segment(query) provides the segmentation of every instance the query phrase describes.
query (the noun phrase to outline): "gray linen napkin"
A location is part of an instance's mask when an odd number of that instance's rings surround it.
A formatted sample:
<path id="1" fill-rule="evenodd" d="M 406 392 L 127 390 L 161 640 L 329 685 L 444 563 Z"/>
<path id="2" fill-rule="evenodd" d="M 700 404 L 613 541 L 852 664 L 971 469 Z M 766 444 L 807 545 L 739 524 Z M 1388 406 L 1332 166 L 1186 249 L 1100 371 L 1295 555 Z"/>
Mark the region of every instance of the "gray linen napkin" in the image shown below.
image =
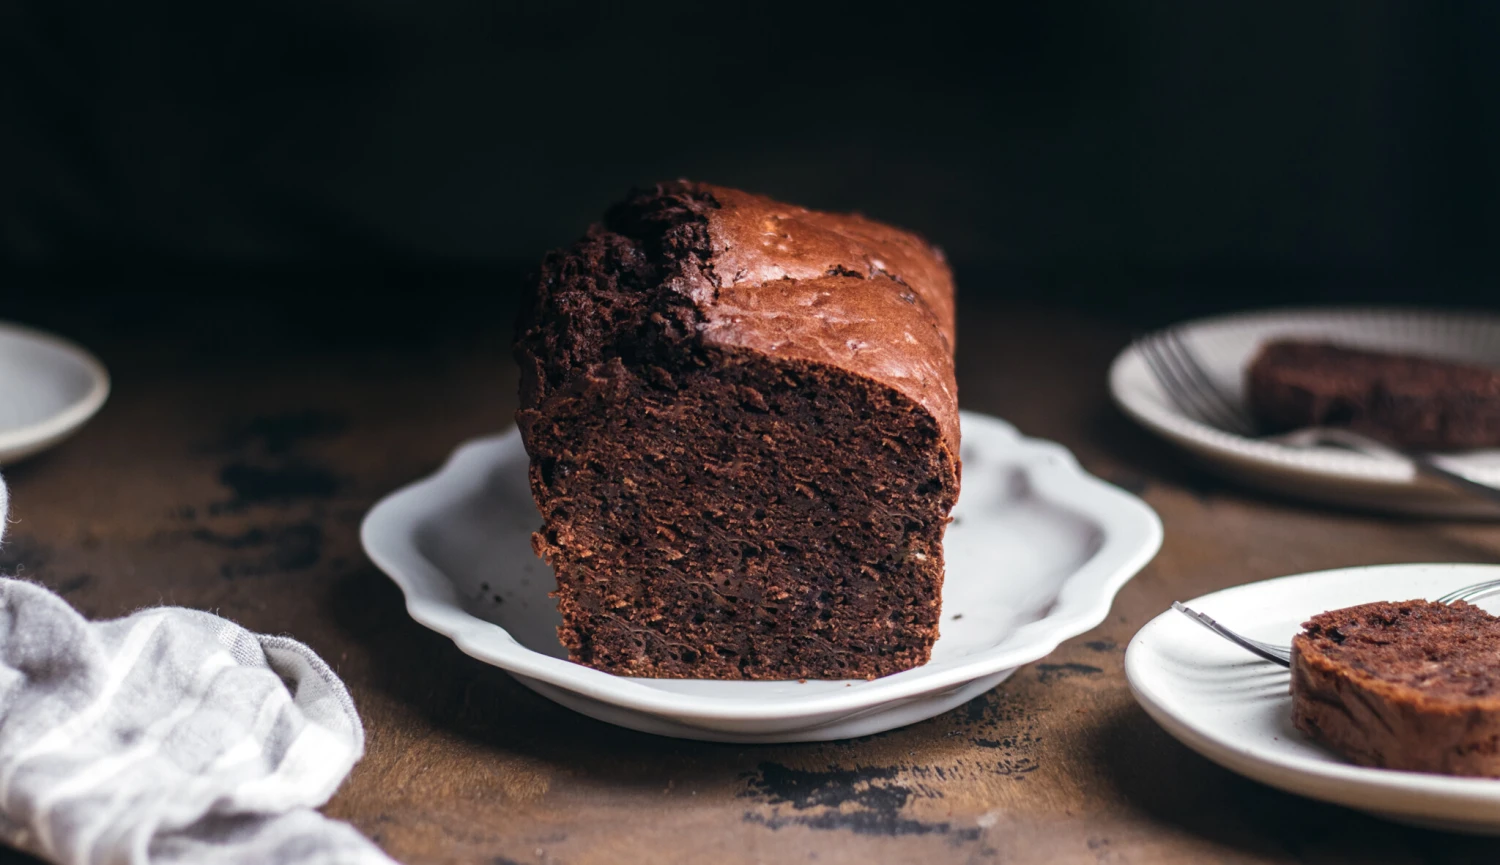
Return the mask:
<path id="1" fill-rule="evenodd" d="M 312 863 L 334 865 L 392 865 L 392 861 L 349 825 L 325 818 L 312 809 L 326 802 L 363 753 L 364 733 L 352 702 L 340 679 L 310 649 L 290 639 L 257 635 L 212 614 L 183 608 L 151 608 L 117 620 L 90 623 L 47 589 L 19 580 L 0 578 L 0 839 L 51 861 L 71 865 L 201 863 Z M 0 482 L 0 528 L 4 523 L 6 496 Z"/>

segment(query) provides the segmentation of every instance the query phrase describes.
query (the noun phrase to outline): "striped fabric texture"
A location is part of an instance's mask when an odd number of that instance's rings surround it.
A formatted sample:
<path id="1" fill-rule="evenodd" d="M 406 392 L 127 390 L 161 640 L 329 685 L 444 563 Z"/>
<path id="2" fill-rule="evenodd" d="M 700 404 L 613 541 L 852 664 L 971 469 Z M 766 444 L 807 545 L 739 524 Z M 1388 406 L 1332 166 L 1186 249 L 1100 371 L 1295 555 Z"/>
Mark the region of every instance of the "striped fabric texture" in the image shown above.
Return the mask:
<path id="1" fill-rule="evenodd" d="M 84 865 L 327 863 L 331 865 L 391 865 L 392 861 L 349 825 L 327 819 L 313 809 L 327 801 L 363 753 L 364 733 L 349 694 L 335 674 L 309 648 L 289 639 L 257 635 L 212 614 L 183 608 L 150 608 L 118 620 L 90 623 L 47 589 L 20 580 L 0 579 L 0 840 L 53 862 Z M 5 495 L 0 485 L 0 526 L 4 519 Z"/>

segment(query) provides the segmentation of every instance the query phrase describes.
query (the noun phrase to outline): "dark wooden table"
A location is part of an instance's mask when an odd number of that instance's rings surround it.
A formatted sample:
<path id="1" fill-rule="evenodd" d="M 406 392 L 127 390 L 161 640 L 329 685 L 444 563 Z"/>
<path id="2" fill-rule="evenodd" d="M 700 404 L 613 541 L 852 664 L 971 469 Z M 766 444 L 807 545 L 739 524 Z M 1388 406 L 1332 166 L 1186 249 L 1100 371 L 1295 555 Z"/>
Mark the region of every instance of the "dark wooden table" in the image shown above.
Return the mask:
<path id="1" fill-rule="evenodd" d="M 965 309 L 959 372 L 963 403 L 1071 447 L 1089 470 L 1145 498 L 1163 517 L 1167 538 L 1159 556 L 1122 591 L 1107 622 L 958 710 L 904 729 L 848 742 L 777 746 L 714 745 L 660 738 L 610 727 L 553 705 L 409 620 L 394 586 L 362 556 L 356 534 L 361 516 L 379 496 L 434 469 L 457 442 L 506 427 L 515 405 L 503 315 L 476 325 L 462 309 L 449 310 L 456 338 L 431 325 L 413 336 L 396 326 L 367 339 L 308 326 L 286 340 L 287 322 L 256 318 L 244 305 L 209 321 L 116 328 L 96 316 L 82 334 L 115 372 L 115 394 L 96 420 L 65 445 L 6 471 L 15 507 L 2 565 L 54 588 L 90 617 L 113 617 L 148 604 L 181 604 L 215 611 L 255 630 L 293 635 L 321 653 L 347 681 L 369 730 L 368 754 L 325 811 L 356 826 L 407 863 L 916 862 L 1492 862 L 1497 842 L 1411 829 L 1271 790 L 1220 769 L 1171 740 L 1133 702 L 1122 674 L 1123 648 L 1136 630 L 1173 600 L 1252 580 L 1327 567 L 1403 561 L 1493 561 L 1500 557 L 1500 525 L 1420 522 L 1328 511 L 1260 497 L 1204 475 L 1116 414 L 1106 397 L 1103 371 L 1131 329 L 1123 323 L 1033 306 Z"/>

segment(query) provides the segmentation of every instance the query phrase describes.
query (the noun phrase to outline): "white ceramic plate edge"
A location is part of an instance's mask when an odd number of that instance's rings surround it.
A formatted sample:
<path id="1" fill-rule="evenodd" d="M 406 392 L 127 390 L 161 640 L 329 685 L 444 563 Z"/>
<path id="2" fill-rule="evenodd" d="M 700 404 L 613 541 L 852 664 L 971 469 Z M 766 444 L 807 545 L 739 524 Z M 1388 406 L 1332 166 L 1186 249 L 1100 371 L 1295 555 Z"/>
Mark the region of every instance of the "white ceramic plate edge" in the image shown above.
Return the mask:
<path id="1" fill-rule="evenodd" d="M 996 425 L 1014 440 L 1032 483 L 1044 498 L 1082 510 L 1099 523 L 1104 540 L 1089 560 L 1065 579 L 1052 610 L 1045 617 L 1022 626 L 997 648 L 954 662 L 934 664 L 867 683 L 849 693 L 818 696 L 753 707 L 702 696 L 659 692 L 634 681 L 526 649 L 499 626 L 461 610 L 446 577 L 416 549 L 401 529 L 407 512 L 440 485 L 468 485 L 482 482 L 464 472 L 462 465 L 501 436 L 477 439 L 461 445 L 435 474 L 402 488 L 379 501 L 361 524 L 361 540 L 370 559 L 403 589 L 409 614 L 418 622 L 451 638 L 464 653 L 516 673 L 599 701 L 640 712 L 668 714 L 685 722 L 724 720 L 791 720 L 846 712 L 942 690 L 1021 666 L 1049 654 L 1061 643 L 1102 623 L 1119 589 L 1152 559 L 1162 544 L 1160 519 L 1144 502 L 1085 472 L 1068 450 L 1054 443 L 1021 437 L 1008 423 L 965 411 L 963 423 Z"/>
<path id="2" fill-rule="evenodd" d="M 61 440 L 82 426 L 103 406 L 110 392 L 111 380 L 106 368 L 95 356 L 72 341 L 48 332 L 9 322 L 0 322 L 0 332 L 8 333 L 49 345 L 74 357 L 85 369 L 91 378 L 91 387 L 83 397 L 60 412 L 44 420 L 22 427 L 0 432 L 0 454 L 5 454 L 9 463 L 35 453 Z"/>
<path id="3" fill-rule="evenodd" d="M 1414 484 L 1418 477 L 1409 463 L 1334 449 L 1300 450 L 1224 432 L 1172 408 L 1161 407 L 1136 399 L 1128 385 L 1128 368 L 1138 361 L 1133 343 L 1122 349 L 1112 361 L 1108 376 L 1111 399 L 1119 409 L 1141 425 L 1189 451 L 1212 460 L 1250 461 L 1260 471 L 1293 471 L 1347 481 L 1404 487 Z M 1275 307 L 1208 316 L 1179 323 L 1173 327 L 1191 330 L 1286 320 L 1351 317 L 1356 318 L 1373 317 L 1424 319 L 1432 321 L 1490 321 L 1500 328 L 1500 318 L 1490 313 L 1414 307 Z"/>
<path id="4" fill-rule="evenodd" d="M 581 698 L 576 693 L 518 675 L 518 681 L 561 705 L 598 720 L 653 734 L 715 742 L 765 744 L 840 740 L 875 734 L 922 721 L 957 707 L 994 688 L 1016 671 L 1012 669 L 977 679 L 946 691 L 875 705 L 867 709 L 839 715 L 826 722 L 804 726 L 750 731 L 736 726 L 691 726 L 665 716 L 640 713 Z"/>

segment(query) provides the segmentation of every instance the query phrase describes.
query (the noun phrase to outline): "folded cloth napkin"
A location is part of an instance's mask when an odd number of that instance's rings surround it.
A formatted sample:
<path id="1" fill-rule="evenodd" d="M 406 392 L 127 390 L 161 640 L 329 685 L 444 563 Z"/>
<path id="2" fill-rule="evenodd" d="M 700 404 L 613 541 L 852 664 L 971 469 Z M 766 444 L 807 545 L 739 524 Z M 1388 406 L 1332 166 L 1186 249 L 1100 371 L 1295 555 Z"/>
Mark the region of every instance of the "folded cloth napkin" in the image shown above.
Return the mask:
<path id="1" fill-rule="evenodd" d="M 15 579 L 0 579 L 0 839 L 54 862 L 84 865 L 166 863 L 392 865 L 392 861 L 351 827 L 317 813 L 363 753 L 364 733 L 348 692 L 330 668 L 306 646 L 286 638 L 257 635 L 214 615 L 184 608 L 151 608 L 117 620 L 90 623 L 47 589 Z M 4 524 L 5 490 L 0 484 L 0 527 Z"/>

